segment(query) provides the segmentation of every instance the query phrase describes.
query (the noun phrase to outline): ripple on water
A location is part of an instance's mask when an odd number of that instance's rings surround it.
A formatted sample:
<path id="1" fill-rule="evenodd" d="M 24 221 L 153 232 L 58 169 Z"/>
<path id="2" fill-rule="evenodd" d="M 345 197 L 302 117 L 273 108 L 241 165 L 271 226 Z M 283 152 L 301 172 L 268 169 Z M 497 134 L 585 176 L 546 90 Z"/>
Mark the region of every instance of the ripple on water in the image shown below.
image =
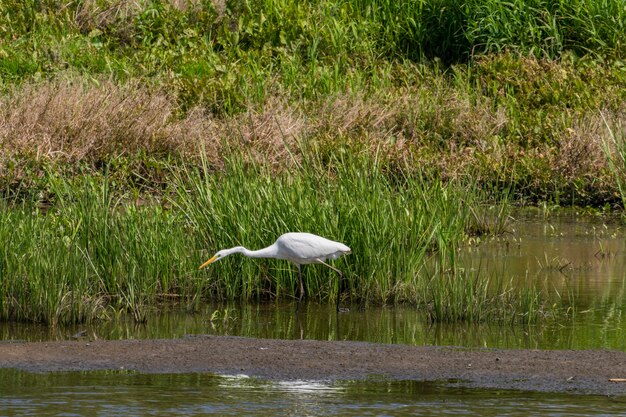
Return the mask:
<path id="1" fill-rule="evenodd" d="M 244 375 L 176 374 L 144 374 L 118 371 L 33 373 L 3 368 L 0 372 L 0 415 L 60 415 L 64 416 L 83 415 L 227 415 L 274 416 L 278 415 L 337 416 L 525 416 L 529 415 L 556 416 L 623 416 L 626 398 L 610 398 L 594 396 L 533 393 L 499 390 L 480 390 L 446 386 L 442 383 L 410 381 L 388 381 L 381 379 L 358 381 L 273 381 L 261 380 Z"/>

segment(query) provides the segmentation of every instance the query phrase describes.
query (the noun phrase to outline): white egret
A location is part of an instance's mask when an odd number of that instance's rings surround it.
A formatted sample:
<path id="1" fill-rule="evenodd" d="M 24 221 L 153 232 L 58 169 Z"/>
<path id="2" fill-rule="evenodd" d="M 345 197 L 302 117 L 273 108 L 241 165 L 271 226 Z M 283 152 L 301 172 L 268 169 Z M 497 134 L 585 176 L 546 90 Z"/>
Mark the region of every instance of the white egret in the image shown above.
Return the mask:
<path id="1" fill-rule="evenodd" d="M 343 255 L 351 253 L 351 249 L 342 243 L 334 241 L 309 233 L 291 232 L 282 235 L 271 245 L 263 249 L 257 250 L 250 250 L 244 247 L 239 246 L 228 249 L 221 250 L 199 267 L 201 269 L 214 262 L 234 253 L 240 253 L 247 257 L 256 258 L 271 258 L 288 260 L 296 265 L 298 270 L 300 290 L 300 294 L 296 308 L 296 313 L 304 294 L 304 288 L 301 270 L 301 265 L 315 263 L 322 264 L 334 270 L 339 276 L 337 300 L 337 311 L 339 311 L 339 301 L 341 288 L 342 272 L 338 269 L 325 262 L 327 259 L 331 260 L 336 259 Z"/>

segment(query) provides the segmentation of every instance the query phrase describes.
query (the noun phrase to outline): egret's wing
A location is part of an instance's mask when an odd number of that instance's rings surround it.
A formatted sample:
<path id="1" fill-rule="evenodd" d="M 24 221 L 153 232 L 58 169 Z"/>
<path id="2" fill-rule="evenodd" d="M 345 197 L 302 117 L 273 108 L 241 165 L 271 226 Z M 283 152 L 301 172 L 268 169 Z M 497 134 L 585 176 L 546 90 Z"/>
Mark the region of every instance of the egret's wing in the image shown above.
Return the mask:
<path id="1" fill-rule="evenodd" d="M 305 233 L 288 233 L 281 236 L 276 242 L 282 255 L 287 259 L 297 263 L 308 263 L 329 258 L 333 259 L 345 253 L 351 252 L 346 245 L 313 234 Z"/>

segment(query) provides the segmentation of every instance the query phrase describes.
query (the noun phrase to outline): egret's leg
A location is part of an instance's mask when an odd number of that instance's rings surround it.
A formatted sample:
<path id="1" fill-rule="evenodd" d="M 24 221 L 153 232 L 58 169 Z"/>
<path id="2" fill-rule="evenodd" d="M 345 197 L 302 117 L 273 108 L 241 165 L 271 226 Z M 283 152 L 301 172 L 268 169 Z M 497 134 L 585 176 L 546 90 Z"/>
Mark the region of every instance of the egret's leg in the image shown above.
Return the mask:
<path id="1" fill-rule="evenodd" d="M 340 304 L 342 288 L 343 279 L 343 275 L 341 271 L 337 269 L 336 271 L 338 274 L 338 287 L 336 303 L 336 312 L 338 313 L 340 310 Z"/>
<path id="2" fill-rule="evenodd" d="M 338 275 L 338 289 L 336 303 L 336 311 L 339 312 L 340 310 L 339 306 L 340 306 L 341 289 L 341 285 L 343 280 L 343 276 L 342 272 L 338 269 L 323 261 L 318 259 L 318 262 L 326 266 L 335 271 Z"/>
<path id="3" fill-rule="evenodd" d="M 300 264 L 296 264 L 298 269 L 299 282 L 300 286 L 300 293 L 299 298 L 296 305 L 296 313 L 298 312 L 299 306 L 304 296 L 304 288 L 301 270 L 301 266 Z"/>

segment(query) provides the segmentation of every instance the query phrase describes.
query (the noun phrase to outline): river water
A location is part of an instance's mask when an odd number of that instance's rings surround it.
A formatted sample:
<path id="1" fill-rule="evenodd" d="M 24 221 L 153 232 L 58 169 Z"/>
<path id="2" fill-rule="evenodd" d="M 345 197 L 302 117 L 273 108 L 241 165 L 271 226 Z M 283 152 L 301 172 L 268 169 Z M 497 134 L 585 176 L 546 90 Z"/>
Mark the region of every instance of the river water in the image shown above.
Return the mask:
<path id="1" fill-rule="evenodd" d="M 125 372 L 70 372 L 35 374 L 12 370 L 0 370 L 0 415 L 63 416 L 208 415 L 231 416 L 448 416 L 452 415 L 473 416 L 623 416 L 626 405 L 623 398 L 592 396 L 470 389 L 444 387 L 443 384 L 411 381 L 307 381 L 269 382 L 241 376 L 220 376 L 204 374 L 176 374 L 160 375 Z"/>

